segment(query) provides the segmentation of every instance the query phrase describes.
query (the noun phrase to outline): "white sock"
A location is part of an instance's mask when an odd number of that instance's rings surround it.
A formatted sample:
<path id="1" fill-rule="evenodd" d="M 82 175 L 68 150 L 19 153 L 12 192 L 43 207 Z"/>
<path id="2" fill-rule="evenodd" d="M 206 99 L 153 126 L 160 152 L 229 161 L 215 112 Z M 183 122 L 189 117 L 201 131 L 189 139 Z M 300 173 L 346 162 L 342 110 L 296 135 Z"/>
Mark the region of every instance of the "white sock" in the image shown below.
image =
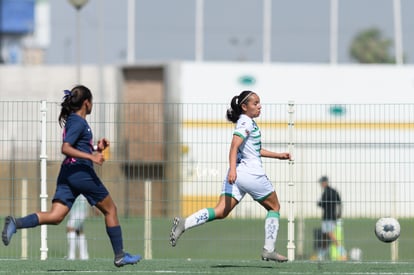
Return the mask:
<path id="1" fill-rule="evenodd" d="M 72 231 L 67 233 L 68 247 L 68 259 L 70 260 L 74 260 L 76 257 L 76 232 Z"/>
<path id="2" fill-rule="evenodd" d="M 79 250 L 80 259 L 83 260 L 88 260 L 89 258 L 87 246 L 87 241 L 85 237 L 85 234 L 80 234 L 78 238 Z"/>
<path id="3" fill-rule="evenodd" d="M 279 213 L 274 211 L 269 211 L 265 220 L 265 241 L 264 248 L 269 252 L 273 252 L 275 249 L 275 243 L 276 243 L 279 226 Z"/>
<path id="4" fill-rule="evenodd" d="M 215 213 L 213 208 L 204 208 L 194 213 L 185 219 L 185 230 L 198 226 L 202 225 L 209 221 L 213 220 L 215 217 Z"/>

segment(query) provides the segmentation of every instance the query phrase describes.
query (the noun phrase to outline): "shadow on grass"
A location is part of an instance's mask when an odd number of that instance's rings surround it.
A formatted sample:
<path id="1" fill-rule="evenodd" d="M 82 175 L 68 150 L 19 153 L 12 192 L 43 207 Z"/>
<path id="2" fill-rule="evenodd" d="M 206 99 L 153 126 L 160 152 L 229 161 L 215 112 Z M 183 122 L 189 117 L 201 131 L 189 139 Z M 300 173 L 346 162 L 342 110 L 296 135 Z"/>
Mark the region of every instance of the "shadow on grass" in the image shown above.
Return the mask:
<path id="1" fill-rule="evenodd" d="M 48 269 L 47 272 L 79 272 L 79 270 L 71 269 Z"/>
<path id="2" fill-rule="evenodd" d="M 97 274 L 101 273 L 105 274 L 111 272 L 117 272 L 113 270 L 101 270 L 85 269 L 84 270 L 78 269 L 48 269 L 47 272 L 56 273 L 76 273 L 74 274 L 83 273 L 97 273 Z"/>
<path id="3" fill-rule="evenodd" d="M 243 265 L 225 264 L 221 264 L 217 265 L 214 265 L 210 267 L 213 268 L 224 268 L 222 269 L 229 268 L 239 268 L 243 269 L 247 268 L 258 269 L 271 269 L 274 267 L 270 266 L 266 266 L 248 265 Z"/>

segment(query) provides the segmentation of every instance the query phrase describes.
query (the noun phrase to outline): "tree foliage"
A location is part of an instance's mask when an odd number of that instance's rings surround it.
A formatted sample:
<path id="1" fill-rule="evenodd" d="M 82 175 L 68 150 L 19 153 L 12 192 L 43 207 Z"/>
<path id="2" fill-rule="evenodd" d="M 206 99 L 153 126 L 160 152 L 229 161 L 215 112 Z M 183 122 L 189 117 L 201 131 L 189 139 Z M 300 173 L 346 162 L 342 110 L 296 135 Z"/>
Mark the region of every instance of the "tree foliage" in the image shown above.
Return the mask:
<path id="1" fill-rule="evenodd" d="M 369 28 L 358 33 L 353 40 L 351 44 L 350 51 L 351 58 L 361 63 L 395 63 L 395 58 L 390 53 L 391 46 L 393 45 L 393 41 L 390 39 L 383 38 L 382 34 L 380 30 L 376 28 Z"/>

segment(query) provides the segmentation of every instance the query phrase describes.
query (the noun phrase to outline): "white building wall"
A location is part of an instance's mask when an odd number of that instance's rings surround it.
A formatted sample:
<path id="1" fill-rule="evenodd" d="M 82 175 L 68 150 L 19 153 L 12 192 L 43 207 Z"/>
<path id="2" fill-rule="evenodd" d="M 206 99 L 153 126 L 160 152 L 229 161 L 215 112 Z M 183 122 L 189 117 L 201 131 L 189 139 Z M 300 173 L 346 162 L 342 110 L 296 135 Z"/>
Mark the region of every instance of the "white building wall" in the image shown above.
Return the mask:
<path id="1" fill-rule="evenodd" d="M 183 144 L 188 145 L 191 161 L 184 168 L 192 177 L 184 177 L 183 196 L 193 199 L 197 196 L 210 200 L 218 197 L 228 166 L 228 147 L 231 140 L 232 125 L 225 120 L 225 111 L 232 97 L 247 89 L 258 92 L 264 106 L 262 115 L 257 120 L 263 132 L 263 147 L 278 151 L 286 151 L 288 142 L 287 105 L 290 100 L 296 103 L 295 122 L 295 198 L 297 202 L 295 211 L 297 215 L 319 217 L 322 211 L 315 205 L 322 192 L 317 181 L 320 176 L 326 174 L 332 179 L 332 184 L 342 195 L 345 217 L 370 216 L 374 217 L 390 215 L 411 216 L 414 204 L 412 198 L 414 194 L 412 172 L 414 167 L 412 156 L 414 152 L 412 123 L 414 114 L 413 106 L 405 103 L 414 103 L 414 66 L 337 65 L 291 64 L 200 63 L 187 62 L 178 67 L 180 97 L 183 103 L 218 103 L 221 108 L 212 110 L 210 104 L 191 105 L 184 115 Z M 267 173 L 274 184 L 282 202 L 282 215 L 286 215 L 288 171 L 288 163 L 275 160 L 264 160 Z M 248 198 L 235 211 L 234 216 L 251 217 L 263 217 L 263 210 Z M 345 113 L 337 117 L 329 112 L 333 105 L 344 107 Z M 281 104 L 277 111 L 266 110 L 271 103 Z M 253 79 L 247 86 L 239 80 L 244 77 Z"/>
<path id="2" fill-rule="evenodd" d="M 1 142 L 0 147 L 0 159 L 29 160 L 38 159 L 39 153 L 36 149 L 41 136 L 40 127 L 40 103 L 42 99 L 49 102 L 47 113 L 49 122 L 48 127 L 48 147 L 49 160 L 61 159 L 60 144 L 61 129 L 57 123 L 60 109 L 60 103 L 64 95 L 63 90 L 70 89 L 76 85 L 76 66 L 0 66 L 0 125 L 2 129 L 0 133 Z M 94 66 L 82 66 L 81 70 L 82 74 L 83 84 L 90 88 L 93 94 L 95 103 L 110 102 L 117 102 L 119 85 L 116 67 L 108 66 L 101 68 Z M 113 140 L 116 133 L 112 123 L 93 125 L 95 139 L 104 134 L 108 139 Z M 90 122 L 106 120 L 113 121 L 114 113 L 107 111 L 99 103 L 95 105 Z M 30 108 L 26 109 L 28 105 L 21 104 L 31 100 Z"/>
<path id="3" fill-rule="evenodd" d="M 0 66 L 0 100 L 4 101 L 11 100 L 27 100 L 36 101 L 45 100 L 49 101 L 60 102 L 63 96 L 63 90 L 70 89 L 77 84 L 76 77 L 76 66 Z M 118 68 L 114 66 L 105 66 L 102 68 L 95 66 L 83 65 L 81 68 L 81 74 L 82 84 L 90 88 L 94 96 L 94 102 L 116 102 L 118 98 L 118 87 L 117 76 Z"/>
<path id="4" fill-rule="evenodd" d="M 414 66 L 379 66 L 291 64 L 211 63 L 182 62 L 167 66 L 166 78 L 168 82 L 166 93 L 169 102 L 184 103 L 181 115 L 183 120 L 182 139 L 183 145 L 189 147 L 183 165 L 183 196 L 204 196 L 209 199 L 218 197 L 228 165 L 228 148 L 231 138 L 233 125 L 225 120 L 225 111 L 232 97 L 245 89 L 257 91 L 263 102 L 263 114 L 257 120 L 263 132 L 263 143 L 265 148 L 280 151 L 287 150 L 287 103 L 292 100 L 296 103 L 295 122 L 295 167 L 296 199 L 302 203 L 296 205 L 297 214 L 319 217 L 321 211 L 315 206 L 321 191 L 316 181 L 323 174 L 328 174 L 332 180 L 332 185 L 340 191 L 343 197 L 346 216 L 381 216 L 396 213 L 400 216 L 412 216 L 414 185 L 411 171 L 414 171 L 413 157 L 414 81 Z M 76 68 L 63 66 L 30 66 L 26 67 L 0 66 L 0 101 L 41 101 L 60 102 L 63 95 L 62 91 L 75 85 Z M 114 103 L 118 101 L 119 83 L 117 67 L 106 66 L 101 70 L 95 66 L 82 66 L 82 82 L 93 90 L 95 102 Z M 266 171 L 274 184 L 282 202 L 282 216 L 287 213 L 285 208 L 288 174 L 287 162 L 264 160 Z M 234 215 L 246 217 L 262 217 L 262 210 L 252 200 L 247 200 L 236 209 Z M 1 139 L 10 141 L 19 126 L 28 129 L 33 140 L 39 140 L 40 132 L 22 124 L 9 123 L 6 129 L 2 129 Z M 17 108 L 3 109 L 1 114 L 3 121 L 22 112 Z M 333 103 L 345 107 L 345 113 L 341 116 L 333 116 L 329 111 Z M 2 156 L 10 157 L 12 145 L 2 142 Z M 59 136 L 59 128 L 55 127 L 51 137 Z M 244 77 L 251 80 L 248 84 L 239 81 Z M 114 129 L 108 129 L 107 133 L 115 133 Z M 33 152 L 34 159 L 38 157 L 37 152 Z M 24 159 L 28 156 L 13 156 Z"/>
<path id="5" fill-rule="evenodd" d="M 250 89 L 258 92 L 264 103 L 285 103 L 292 100 L 298 103 L 325 103 L 329 104 L 340 103 L 399 103 L 414 102 L 414 66 L 376 65 L 340 65 L 318 64 L 284 64 L 274 63 L 270 64 L 252 63 L 205 63 L 183 62 L 180 67 L 180 75 L 181 99 L 186 103 L 204 102 L 221 103 L 228 103 L 233 95 L 237 94 L 244 89 Z M 254 80 L 253 85 L 243 85 L 239 79 L 244 76 L 251 76 Z"/>

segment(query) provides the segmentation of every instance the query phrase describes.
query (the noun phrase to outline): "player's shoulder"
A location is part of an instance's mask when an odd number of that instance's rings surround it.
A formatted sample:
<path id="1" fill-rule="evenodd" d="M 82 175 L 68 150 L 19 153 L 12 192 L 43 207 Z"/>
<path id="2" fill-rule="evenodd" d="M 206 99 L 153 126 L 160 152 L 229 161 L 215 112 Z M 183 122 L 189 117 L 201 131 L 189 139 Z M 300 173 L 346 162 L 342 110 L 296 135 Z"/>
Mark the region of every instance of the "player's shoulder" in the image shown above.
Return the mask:
<path id="1" fill-rule="evenodd" d="M 78 121 L 82 118 L 80 116 L 74 113 L 71 113 L 67 118 L 67 123 L 70 122 Z"/>
<path id="2" fill-rule="evenodd" d="M 238 127 L 239 126 L 250 127 L 254 125 L 254 123 L 253 119 L 246 115 L 242 114 L 239 118 L 237 122 Z"/>
<path id="3" fill-rule="evenodd" d="M 74 113 L 73 113 L 69 115 L 66 121 L 66 125 L 71 125 L 75 124 L 80 125 L 87 125 L 87 123 L 85 119 L 78 115 Z"/>

